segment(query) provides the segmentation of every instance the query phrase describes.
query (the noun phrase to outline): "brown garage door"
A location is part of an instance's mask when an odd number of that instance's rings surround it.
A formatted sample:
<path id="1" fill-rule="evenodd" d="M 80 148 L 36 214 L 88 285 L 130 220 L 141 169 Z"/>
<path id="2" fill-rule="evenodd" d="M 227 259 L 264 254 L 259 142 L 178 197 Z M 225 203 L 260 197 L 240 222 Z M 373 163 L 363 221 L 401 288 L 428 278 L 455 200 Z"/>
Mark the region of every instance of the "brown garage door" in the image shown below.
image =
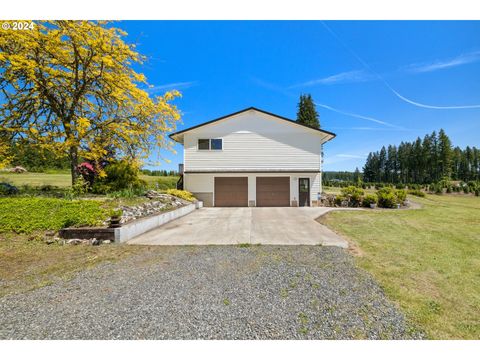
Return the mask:
<path id="1" fill-rule="evenodd" d="M 215 207 L 244 207 L 248 206 L 248 177 L 215 177 L 214 181 L 215 203 Z"/>
<path id="2" fill-rule="evenodd" d="M 286 207 L 290 206 L 290 177 L 256 177 L 256 205 L 262 207 L 274 207 L 272 206 Z"/>

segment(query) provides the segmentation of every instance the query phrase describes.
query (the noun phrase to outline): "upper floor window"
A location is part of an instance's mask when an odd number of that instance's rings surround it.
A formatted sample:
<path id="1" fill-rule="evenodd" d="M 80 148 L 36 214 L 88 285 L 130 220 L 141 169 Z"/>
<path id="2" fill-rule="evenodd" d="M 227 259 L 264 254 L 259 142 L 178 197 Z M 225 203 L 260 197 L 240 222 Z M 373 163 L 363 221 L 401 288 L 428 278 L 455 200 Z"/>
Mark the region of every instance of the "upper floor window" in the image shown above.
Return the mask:
<path id="1" fill-rule="evenodd" d="M 222 139 L 198 139 L 198 149 L 201 150 L 222 150 L 223 148 L 223 143 Z"/>
<path id="2" fill-rule="evenodd" d="M 201 150 L 210 150 L 210 140 L 208 139 L 198 139 L 198 149 Z"/>

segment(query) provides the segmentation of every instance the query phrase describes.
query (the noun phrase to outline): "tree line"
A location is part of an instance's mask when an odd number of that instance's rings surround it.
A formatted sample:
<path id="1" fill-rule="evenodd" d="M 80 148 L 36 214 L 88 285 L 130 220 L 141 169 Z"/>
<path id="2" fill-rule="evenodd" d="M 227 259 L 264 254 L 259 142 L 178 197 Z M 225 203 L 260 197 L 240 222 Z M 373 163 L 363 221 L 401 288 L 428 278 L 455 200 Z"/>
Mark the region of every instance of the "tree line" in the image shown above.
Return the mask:
<path id="1" fill-rule="evenodd" d="M 431 134 L 426 134 L 422 140 L 419 136 L 414 142 L 401 142 L 399 146 L 393 145 L 383 146 L 380 151 L 370 152 L 363 168 L 363 182 L 383 182 L 396 184 L 403 183 L 428 184 L 437 182 L 443 179 L 470 181 L 480 180 L 480 149 L 467 146 L 464 150 L 457 146 L 453 148 L 451 141 L 442 128 L 437 134 L 434 130 Z"/>

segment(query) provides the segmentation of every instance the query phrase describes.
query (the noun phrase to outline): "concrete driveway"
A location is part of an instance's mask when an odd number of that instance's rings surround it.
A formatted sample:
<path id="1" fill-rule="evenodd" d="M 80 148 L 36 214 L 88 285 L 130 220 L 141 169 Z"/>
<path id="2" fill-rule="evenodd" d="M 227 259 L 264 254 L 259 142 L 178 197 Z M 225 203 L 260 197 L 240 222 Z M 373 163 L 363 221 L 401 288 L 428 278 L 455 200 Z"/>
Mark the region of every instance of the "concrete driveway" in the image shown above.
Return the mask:
<path id="1" fill-rule="evenodd" d="M 129 241 L 129 244 L 154 245 L 224 245 L 247 244 L 278 245 L 315 245 L 336 246 L 344 248 L 348 247 L 347 241 L 326 227 L 314 220 L 332 209 L 330 208 L 315 208 L 305 207 L 303 208 L 202 208 Z"/>

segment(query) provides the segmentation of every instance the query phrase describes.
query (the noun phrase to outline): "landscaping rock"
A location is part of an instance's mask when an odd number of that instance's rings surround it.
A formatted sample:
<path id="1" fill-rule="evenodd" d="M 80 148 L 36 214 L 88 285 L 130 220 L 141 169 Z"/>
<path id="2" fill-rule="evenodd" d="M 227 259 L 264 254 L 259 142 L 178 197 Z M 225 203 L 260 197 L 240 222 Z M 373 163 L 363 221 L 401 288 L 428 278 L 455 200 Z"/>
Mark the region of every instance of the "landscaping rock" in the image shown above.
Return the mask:
<path id="1" fill-rule="evenodd" d="M 82 240 L 80 239 L 71 239 L 67 241 L 67 244 L 72 245 L 77 245 L 82 243 Z"/>
<path id="2" fill-rule="evenodd" d="M 94 238 L 90 241 L 91 245 L 96 246 L 97 246 L 101 244 L 101 241 L 95 238 Z"/>
<path id="3" fill-rule="evenodd" d="M 103 239 L 102 244 L 109 244 L 113 241 L 109 240 L 104 240 Z"/>
<path id="4" fill-rule="evenodd" d="M 122 214 L 120 224 L 122 224 L 144 217 L 160 213 L 166 210 L 173 209 L 189 204 L 190 202 L 176 197 L 172 195 L 158 192 L 153 190 L 149 190 L 146 194 L 148 198 L 154 200 L 147 202 L 134 206 L 121 206 Z"/>
<path id="5" fill-rule="evenodd" d="M 9 171 L 13 173 L 24 173 L 28 171 L 23 167 L 19 166 L 18 166 L 15 167 L 10 169 Z"/>
<path id="6" fill-rule="evenodd" d="M 333 207 L 335 207 L 335 199 L 336 195 L 332 194 L 321 193 L 321 197 L 318 201 L 318 206 Z"/>

